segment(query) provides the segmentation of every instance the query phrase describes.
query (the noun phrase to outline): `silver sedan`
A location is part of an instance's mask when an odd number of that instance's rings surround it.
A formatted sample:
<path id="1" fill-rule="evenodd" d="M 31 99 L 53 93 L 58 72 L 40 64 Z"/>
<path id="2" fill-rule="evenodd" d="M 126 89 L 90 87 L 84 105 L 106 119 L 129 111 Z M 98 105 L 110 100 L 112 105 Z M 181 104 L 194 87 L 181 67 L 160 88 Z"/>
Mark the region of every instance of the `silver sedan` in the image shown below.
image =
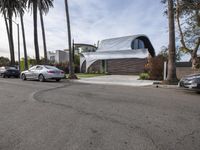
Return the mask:
<path id="1" fill-rule="evenodd" d="M 61 70 L 53 66 L 43 65 L 37 65 L 30 68 L 31 69 L 21 72 L 21 78 L 22 80 L 33 79 L 40 80 L 38 81 L 44 82 L 46 80 L 52 79 L 58 81 L 59 81 L 64 78 L 65 78 L 65 74 L 64 71 Z"/>

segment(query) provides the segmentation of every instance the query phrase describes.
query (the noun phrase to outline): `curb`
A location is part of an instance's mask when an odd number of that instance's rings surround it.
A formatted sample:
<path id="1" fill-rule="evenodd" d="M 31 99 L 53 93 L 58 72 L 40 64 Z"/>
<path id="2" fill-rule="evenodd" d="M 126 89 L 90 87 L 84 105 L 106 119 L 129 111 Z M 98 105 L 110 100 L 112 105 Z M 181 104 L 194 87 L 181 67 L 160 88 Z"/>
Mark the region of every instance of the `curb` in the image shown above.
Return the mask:
<path id="1" fill-rule="evenodd" d="M 105 82 L 97 81 L 90 81 L 76 80 L 72 80 L 71 82 L 79 83 L 92 84 L 106 85 L 110 85 L 123 86 L 139 87 L 144 87 L 151 86 L 154 84 L 152 83 L 138 84 L 139 85 L 133 84 L 126 83 L 128 84 L 124 83 L 115 82 L 111 83 L 113 82 L 107 82 L 103 81 Z"/>

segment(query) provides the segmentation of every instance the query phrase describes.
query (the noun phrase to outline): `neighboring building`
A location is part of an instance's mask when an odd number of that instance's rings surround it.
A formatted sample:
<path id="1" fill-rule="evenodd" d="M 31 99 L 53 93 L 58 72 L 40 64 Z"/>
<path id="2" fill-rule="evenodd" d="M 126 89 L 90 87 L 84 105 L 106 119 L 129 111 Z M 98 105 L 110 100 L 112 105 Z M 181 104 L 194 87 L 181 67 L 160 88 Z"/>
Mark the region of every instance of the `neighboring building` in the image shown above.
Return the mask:
<path id="1" fill-rule="evenodd" d="M 97 49 L 97 47 L 93 45 L 87 44 L 76 43 L 75 42 L 74 47 L 75 54 L 78 54 L 88 52 L 95 52 Z"/>
<path id="2" fill-rule="evenodd" d="M 64 63 L 69 61 L 69 52 L 67 51 L 57 50 L 53 52 L 49 51 L 48 51 L 47 55 L 48 59 L 49 60 L 56 63 Z"/>
<path id="3" fill-rule="evenodd" d="M 143 72 L 144 71 L 144 67 L 147 62 L 147 58 L 149 55 L 153 57 L 155 56 L 155 51 L 148 37 L 144 35 L 132 35 L 134 36 L 129 36 L 110 39 L 103 40 L 100 44 L 99 48 L 94 52 L 84 52 L 81 54 L 80 61 L 80 68 L 81 72 L 105 72 L 111 74 L 138 74 Z"/>
<path id="4" fill-rule="evenodd" d="M 47 55 L 48 59 L 49 60 L 56 63 L 64 63 L 68 61 L 69 61 L 69 50 L 67 49 L 63 49 L 65 50 L 58 50 L 51 52 L 53 51 L 48 51 Z M 75 44 L 74 45 L 74 54 L 79 54 L 85 52 L 95 52 L 97 48 L 97 47 L 94 46 L 89 44 L 83 44 L 77 43 Z"/>

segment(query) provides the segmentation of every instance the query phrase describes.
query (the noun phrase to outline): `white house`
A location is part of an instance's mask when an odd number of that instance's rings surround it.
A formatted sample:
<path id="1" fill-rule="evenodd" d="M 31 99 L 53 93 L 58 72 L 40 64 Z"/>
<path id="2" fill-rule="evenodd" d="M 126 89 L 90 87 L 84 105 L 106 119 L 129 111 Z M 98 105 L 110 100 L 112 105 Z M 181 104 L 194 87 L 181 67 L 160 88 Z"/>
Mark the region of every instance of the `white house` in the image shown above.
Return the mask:
<path id="1" fill-rule="evenodd" d="M 64 63 L 69 61 L 69 53 L 70 52 L 61 50 L 57 50 L 53 52 L 52 51 L 48 51 L 47 56 L 48 60 L 49 60 L 56 63 Z"/>

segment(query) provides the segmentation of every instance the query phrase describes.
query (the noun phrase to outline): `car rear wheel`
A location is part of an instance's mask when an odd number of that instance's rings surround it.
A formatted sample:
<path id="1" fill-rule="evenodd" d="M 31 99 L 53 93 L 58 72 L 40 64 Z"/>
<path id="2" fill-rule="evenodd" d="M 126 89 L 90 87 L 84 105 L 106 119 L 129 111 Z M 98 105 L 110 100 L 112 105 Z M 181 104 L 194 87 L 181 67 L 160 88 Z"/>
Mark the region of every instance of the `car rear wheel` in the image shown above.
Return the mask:
<path id="1" fill-rule="evenodd" d="M 22 78 L 21 76 L 22 80 L 26 80 L 26 78 L 25 74 L 22 74 Z"/>
<path id="2" fill-rule="evenodd" d="M 45 80 L 44 76 L 42 74 L 40 75 L 39 76 L 39 80 L 40 82 L 44 82 Z"/>

